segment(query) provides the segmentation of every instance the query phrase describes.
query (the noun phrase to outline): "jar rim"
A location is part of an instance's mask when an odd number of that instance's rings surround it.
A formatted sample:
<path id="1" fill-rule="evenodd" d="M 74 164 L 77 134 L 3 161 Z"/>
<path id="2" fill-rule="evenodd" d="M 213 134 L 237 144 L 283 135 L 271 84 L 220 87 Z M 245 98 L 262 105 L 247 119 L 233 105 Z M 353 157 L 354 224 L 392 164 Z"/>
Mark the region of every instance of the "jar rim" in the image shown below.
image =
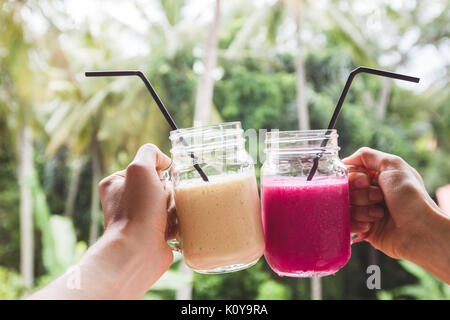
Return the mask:
<path id="1" fill-rule="evenodd" d="M 266 132 L 265 141 L 266 144 L 276 142 L 301 141 L 312 140 L 316 140 L 331 139 L 336 138 L 339 136 L 336 129 L 316 129 L 312 130 L 299 130 L 277 131 L 279 130 L 274 131 Z"/>
<path id="2" fill-rule="evenodd" d="M 265 142 L 266 147 L 263 151 L 267 154 L 271 154 L 275 156 L 281 156 L 286 157 L 304 154 L 326 154 L 338 152 L 340 148 L 337 144 L 338 133 L 336 129 L 320 129 L 316 130 L 303 130 L 281 131 L 275 131 L 267 132 Z M 322 142 L 327 142 L 323 146 Z"/>
<path id="3" fill-rule="evenodd" d="M 222 150 L 222 151 L 245 148 L 245 138 L 243 138 L 243 131 L 240 121 L 235 121 L 233 122 L 229 122 L 205 126 L 186 128 L 171 131 L 169 137 L 172 143 L 171 151 L 172 155 L 181 155 L 186 154 L 188 157 L 191 153 L 200 154 L 212 152 L 218 150 Z"/>
<path id="4" fill-rule="evenodd" d="M 218 132 L 227 130 L 228 131 L 232 131 L 236 132 L 243 131 L 240 121 L 231 121 L 233 122 L 228 122 L 211 125 L 193 127 L 185 128 L 181 128 L 174 130 L 170 131 L 169 135 L 169 139 L 173 140 L 178 139 L 182 136 L 184 138 L 196 135 L 210 131 L 218 131 Z"/>

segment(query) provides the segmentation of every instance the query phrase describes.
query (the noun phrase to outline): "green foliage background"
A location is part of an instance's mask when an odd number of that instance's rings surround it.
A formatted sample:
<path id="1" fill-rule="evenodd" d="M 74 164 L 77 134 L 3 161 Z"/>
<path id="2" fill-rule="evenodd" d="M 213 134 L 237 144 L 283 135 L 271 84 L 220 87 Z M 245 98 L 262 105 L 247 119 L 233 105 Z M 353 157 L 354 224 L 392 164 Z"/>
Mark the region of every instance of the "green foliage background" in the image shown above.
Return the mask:
<path id="1" fill-rule="evenodd" d="M 0 1 L 0 299 L 18 299 L 26 293 L 20 280 L 19 205 L 20 197 L 17 179 L 17 127 L 26 120 L 33 126 L 36 176 L 33 182 L 36 226 L 35 231 L 36 289 L 52 280 L 77 260 L 86 248 L 89 235 L 92 165 L 89 147 L 94 127 L 99 127 L 98 137 L 102 148 L 105 174 L 125 168 L 140 144 L 151 141 L 168 154 L 170 148 L 167 136 L 169 129 L 142 85 L 131 79 L 87 80 L 76 75 L 87 69 L 141 69 L 148 75 L 179 126 L 188 127 L 192 125 L 198 74 L 193 70 L 200 59 L 195 49 L 205 43 L 205 25 L 180 23 L 182 1 L 163 1 L 160 10 L 166 13 L 170 28 L 153 22 L 143 36 L 151 49 L 148 55 L 129 58 L 122 56 L 120 46 L 113 41 L 114 33 L 128 28 L 110 16 L 100 27 L 101 33 L 92 32 L 85 24 L 76 28 L 58 29 L 57 20 L 67 18 L 67 14 L 51 1 Z M 279 2 L 275 6 L 253 7 L 249 4 L 226 9 L 219 40 L 219 65 L 223 74 L 215 83 L 212 122 L 241 121 L 244 128 L 292 130 L 297 128 L 295 54 L 277 47 L 289 20 L 289 11 Z M 376 120 L 375 107 L 383 83 L 377 78 L 362 75 L 354 82 L 337 124 L 342 158 L 364 145 L 402 156 L 422 174 L 428 191 L 433 197 L 437 187 L 450 183 L 450 117 L 447 63 L 442 77 L 423 92 L 416 92 L 393 85 L 384 119 Z M 304 60 L 311 128 L 325 128 L 350 70 L 361 64 L 377 67 L 377 57 L 384 49 L 360 27 L 366 16 L 358 16 L 336 7 L 340 2 L 351 6 L 351 1 L 329 1 L 326 10 L 319 11 L 307 0 L 309 6 L 304 28 L 314 36 L 324 38 L 321 46 L 307 43 Z M 404 262 L 399 263 L 378 252 L 378 262 L 383 270 L 382 293 L 366 289 L 366 269 L 371 260 L 367 243 L 352 246 L 352 257 L 348 265 L 335 275 L 323 279 L 323 299 L 406 299 L 449 298 L 448 287 L 419 268 Z M 193 275 L 193 299 L 309 299 L 309 280 L 277 277 L 262 258 L 254 267 L 237 273 L 222 275 Z M 395 25 L 398 30 L 397 38 L 412 26 L 422 29 L 420 42 L 438 47 L 449 40 L 449 1 L 435 1 L 444 7 L 441 14 L 429 23 L 421 24 L 414 19 L 424 8 L 421 2 L 414 7 L 396 10 L 384 3 L 378 4 L 387 22 Z M 178 273 L 179 258 L 163 280 L 148 292 L 147 299 L 173 299 L 179 285 L 190 281 Z M 267 10 L 257 28 L 258 32 L 237 55 L 226 54 L 253 11 Z M 69 183 L 72 176 L 71 161 L 82 157 L 86 160 L 81 171 L 73 218 L 64 216 Z M 40 12 L 49 24 L 46 34 L 32 36 L 23 14 L 24 6 L 33 12 Z M 322 24 L 337 18 L 336 13 L 361 32 L 364 43 L 357 42 L 341 24 Z M 46 63 L 30 65 L 36 55 Z M 58 243 L 66 243 L 65 249 L 58 248 Z"/>

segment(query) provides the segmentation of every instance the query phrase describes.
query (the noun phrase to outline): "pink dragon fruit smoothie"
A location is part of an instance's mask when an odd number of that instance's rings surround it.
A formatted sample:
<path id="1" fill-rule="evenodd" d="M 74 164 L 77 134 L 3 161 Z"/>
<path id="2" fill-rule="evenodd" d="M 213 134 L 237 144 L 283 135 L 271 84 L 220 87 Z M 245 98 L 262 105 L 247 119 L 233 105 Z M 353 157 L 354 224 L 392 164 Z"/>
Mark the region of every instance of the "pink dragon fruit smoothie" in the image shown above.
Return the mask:
<path id="1" fill-rule="evenodd" d="M 272 269 L 280 276 L 302 277 L 323 276 L 333 274 L 343 267 L 348 261 L 351 253 L 349 199 L 348 181 L 347 177 L 333 177 L 315 178 L 311 181 L 306 181 L 306 177 L 263 177 L 261 182 L 262 196 L 262 212 L 264 233 L 266 246 L 265 257 Z"/>

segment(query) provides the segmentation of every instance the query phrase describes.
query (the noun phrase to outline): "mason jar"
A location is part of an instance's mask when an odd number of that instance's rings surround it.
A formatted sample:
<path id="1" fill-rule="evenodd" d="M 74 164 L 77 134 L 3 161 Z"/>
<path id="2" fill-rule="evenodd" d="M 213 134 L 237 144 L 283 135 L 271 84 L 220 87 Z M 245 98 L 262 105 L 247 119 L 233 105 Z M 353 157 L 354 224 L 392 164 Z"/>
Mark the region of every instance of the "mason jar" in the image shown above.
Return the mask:
<path id="1" fill-rule="evenodd" d="M 333 274 L 344 266 L 349 261 L 351 249 L 349 193 L 347 168 L 340 160 L 338 154 L 340 149 L 337 143 L 338 135 L 336 130 L 306 130 L 302 131 L 274 131 L 266 133 L 265 148 L 266 159 L 261 170 L 261 188 L 263 227 L 266 246 L 265 257 L 272 270 L 281 276 L 300 277 L 318 277 Z M 315 158 L 318 163 L 317 170 L 310 182 L 307 178 L 314 164 Z"/>
<path id="2" fill-rule="evenodd" d="M 231 122 L 216 125 L 175 130 L 170 133 L 172 159 L 171 174 L 177 215 L 179 226 L 178 246 L 181 250 L 187 265 L 195 271 L 202 273 L 223 273 L 241 270 L 254 265 L 263 254 L 264 244 L 259 199 L 253 161 L 245 149 L 245 141 L 240 122 Z M 206 176 L 206 182 L 192 165 L 197 163 Z"/>

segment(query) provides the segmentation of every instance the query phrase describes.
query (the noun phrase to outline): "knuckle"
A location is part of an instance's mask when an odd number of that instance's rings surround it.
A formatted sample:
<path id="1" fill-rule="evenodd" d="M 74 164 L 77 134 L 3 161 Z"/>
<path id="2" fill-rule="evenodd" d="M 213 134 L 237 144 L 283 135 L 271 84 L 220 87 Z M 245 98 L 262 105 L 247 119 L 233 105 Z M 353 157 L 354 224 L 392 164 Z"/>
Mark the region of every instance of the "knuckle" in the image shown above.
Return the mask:
<path id="1" fill-rule="evenodd" d="M 109 177 L 104 178 L 99 182 L 98 187 L 100 193 L 102 193 L 112 184 L 112 180 L 111 176 L 107 176 Z"/>
<path id="2" fill-rule="evenodd" d="M 390 168 L 397 168 L 401 167 L 404 163 L 404 160 L 398 156 L 394 155 L 390 155 L 383 158 L 380 163 L 381 167 L 381 168 L 385 169 Z"/>
<path id="3" fill-rule="evenodd" d="M 400 157 L 395 155 L 393 155 L 391 159 L 391 162 L 396 165 L 402 165 L 406 162 Z"/>
<path id="4" fill-rule="evenodd" d="M 416 183 L 410 179 L 403 179 L 398 185 L 399 190 L 403 193 L 407 195 L 411 195 L 411 196 L 418 193 L 419 192 L 418 189 L 417 183 Z"/>
<path id="5" fill-rule="evenodd" d="M 159 148 L 155 145 L 151 143 L 147 143 L 143 145 L 142 144 L 141 148 L 144 148 L 152 151 L 155 152 L 159 151 Z"/>
<path id="6" fill-rule="evenodd" d="M 367 146 L 359 148 L 357 152 L 363 155 L 366 154 L 372 153 L 373 151 L 374 150 L 369 147 L 365 147 Z"/>
<path id="7" fill-rule="evenodd" d="M 386 171 L 380 175 L 380 181 L 381 185 L 385 185 L 395 189 L 402 194 L 411 196 L 417 194 L 420 189 L 419 182 L 404 170 L 396 170 L 392 170 Z"/>
<path id="8" fill-rule="evenodd" d="M 144 164 L 137 162 L 131 162 L 127 167 L 127 174 L 134 174 L 134 173 L 138 174 L 142 174 L 146 172 L 147 170 L 146 166 Z"/>

